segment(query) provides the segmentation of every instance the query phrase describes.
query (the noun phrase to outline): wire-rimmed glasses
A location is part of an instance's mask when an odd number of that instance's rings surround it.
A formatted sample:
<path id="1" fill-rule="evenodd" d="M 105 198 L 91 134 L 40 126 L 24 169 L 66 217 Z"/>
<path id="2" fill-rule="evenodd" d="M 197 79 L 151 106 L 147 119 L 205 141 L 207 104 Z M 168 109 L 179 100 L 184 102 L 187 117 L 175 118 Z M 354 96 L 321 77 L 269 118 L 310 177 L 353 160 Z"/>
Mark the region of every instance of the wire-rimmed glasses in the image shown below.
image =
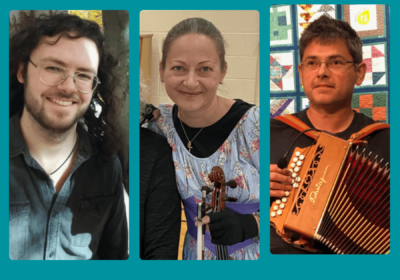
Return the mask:
<path id="1" fill-rule="evenodd" d="M 47 85 L 58 85 L 65 81 L 69 75 L 72 77 L 75 85 L 78 90 L 84 93 L 92 93 L 100 83 L 100 81 L 97 76 L 90 72 L 84 72 L 76 71 L 56 65 L 49 63 L 44 63 L 39 66 L 35 65 L 29 58 L 29 60 L 39 71 L 39 77 L 42 82 Z M 73 75 L 69 74 L 68 75 L 68 71 L 74 71 Z"/>
<path id="2" fill-rule="evenodd" d="M 315 58 L 307 58 L 301 65 L 305 67 L 306 70 L 312 71 L 318 69 L 322 63 L 326 63 L 326 66 L 331 70 L 337 71 L 341 71 L 346 69 L 346 64 L 349 63 L 355 63 L 355 61 L 346 61 L 344 58 L 340 57 L 336 57 L 328 60 L 324 62 L 322 62 Z"/>

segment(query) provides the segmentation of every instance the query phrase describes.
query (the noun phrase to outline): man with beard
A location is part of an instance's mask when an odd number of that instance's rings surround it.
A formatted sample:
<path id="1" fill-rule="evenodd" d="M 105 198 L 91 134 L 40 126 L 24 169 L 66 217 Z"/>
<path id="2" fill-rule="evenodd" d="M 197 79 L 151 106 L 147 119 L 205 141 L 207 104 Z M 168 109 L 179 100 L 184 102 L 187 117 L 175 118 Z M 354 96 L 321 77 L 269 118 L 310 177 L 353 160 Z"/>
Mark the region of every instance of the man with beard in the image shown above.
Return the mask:
<path id="1" fill-rule="evenodd" d="M 114 91 L 116 83 L 112 70 L 118 63 L 104 48 L 104 39 L 99 27 L 96 23 L 74 16 L 62 14 L 50 17 L 40 17 L 32 24 L 11 38 L 10 45 L 10 127 L 9 244 L 9 255 L 11 259 L 123 259 L 128 258 L 128 243 L 127 222 L 124 203 L 121 164 L 116 156 L 119 146 L 114 122 L 116 109 Z M 101 112 L 96 112 L 96 107 L 101 107 Z"/>

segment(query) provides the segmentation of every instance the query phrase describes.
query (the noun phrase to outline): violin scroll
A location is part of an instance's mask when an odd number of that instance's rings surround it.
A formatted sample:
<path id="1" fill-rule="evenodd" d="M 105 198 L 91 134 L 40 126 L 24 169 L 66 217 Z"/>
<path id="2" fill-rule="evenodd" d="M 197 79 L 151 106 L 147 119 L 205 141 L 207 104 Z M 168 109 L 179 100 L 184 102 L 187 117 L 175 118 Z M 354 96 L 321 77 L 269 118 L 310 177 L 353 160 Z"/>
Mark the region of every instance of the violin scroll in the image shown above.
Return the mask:
<path id="1" fill-rule="evenodd" d="M 225 176 L 223 171 L 221 167 L 217 166 L 214 166 L 211 171 L 211 172 L 208 177 L 209 177 L 210 181 L 216 183 L 223 184 L 225 181 Z"/>

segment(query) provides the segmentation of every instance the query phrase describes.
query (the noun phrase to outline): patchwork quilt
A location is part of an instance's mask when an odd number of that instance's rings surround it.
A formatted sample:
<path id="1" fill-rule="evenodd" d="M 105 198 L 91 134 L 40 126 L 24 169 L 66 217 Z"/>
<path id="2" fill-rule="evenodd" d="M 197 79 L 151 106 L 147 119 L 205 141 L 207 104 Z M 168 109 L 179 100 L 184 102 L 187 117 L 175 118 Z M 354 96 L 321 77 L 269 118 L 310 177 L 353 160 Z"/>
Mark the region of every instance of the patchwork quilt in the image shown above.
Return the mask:
<path id="1" fill-rule="evenodd" d="M 309 102 L 301 87 L 297 68 L 300 62 L 298 42 L 303 32 L 311 22 L 323 15 L 348 22 L 356 31 L 363 42 L 363 60 L 367 66 L 367 73 L 364 81 L 360 86 L 356 86 L 353 94 L 352 107 L 377 121 L 390 123 L 389 115 L 390 109 L 389 105 L 390 97 L 390 46 L 389 5 L 323 5 L 302 4 L 300 5 L 271 5 L 270 10 L 270 117 L 294 113 L 309 107 Z"/>

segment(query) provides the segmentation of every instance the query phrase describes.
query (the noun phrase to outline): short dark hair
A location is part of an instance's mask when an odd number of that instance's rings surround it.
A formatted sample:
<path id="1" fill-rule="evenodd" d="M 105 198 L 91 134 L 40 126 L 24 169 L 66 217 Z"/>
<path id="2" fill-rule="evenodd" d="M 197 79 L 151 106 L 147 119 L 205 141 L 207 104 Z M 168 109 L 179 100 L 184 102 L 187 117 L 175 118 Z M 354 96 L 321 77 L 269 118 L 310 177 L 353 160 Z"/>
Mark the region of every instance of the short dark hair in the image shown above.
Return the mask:
<path id="1" fill-rule="evenodd" d="M 44 36 L 61 36 L 53 43 L 56 44 L 61 37 L 66 37 L 70 39 L 77 39 L 83 37 L 90 39 L 96 44 L 99 54 L 99 66 L 97 75 L 101 81 L 93 95 L 90 105 L 85 113 L 83 117 L 89 133 L 94 136 L 97 142 L 100 152 L 111 158 L 119 151 L 120 145 L 116 125 L 118 100 L 114 94 L 117 84 L 117 79 L 112 70 L 117 66 L 118 62 L 104 47 L 104 38 L 99 25 L 95 22 L 82 19 L 77 16 L 66 14 L 58 14 L 50 16 L 44 15 L 39 16 L 33 23 L 17 33 L 10 40 L 9 80 L 10 94 L 10 109 L 9 118 L 16 114 L 21 115 L 24 107 L 24 85 L 17 80 L 18 65 L 23 64 L 23 77 L 26 78 L 27 70 L 31 53 L 37 46 L 40 40 Z M 95 102 L 101 107 L 101 112 L 98 117 L 95 116 L 96 110 Z"/>
<path id="2" fill-rule="evenodd" d="M 328 44 L 333 42 L 339 39 L 343 40 L 346 44 L 356 66 L 363 61 L 362 54 L 362 41 L 358 36 L 355 30 L 346 22 L 340 20 L 336 20 L 324 15 L 323 15 L 308 26 L 303 33 L 300 39 L 299 46 L 300 59 L 302 61 L 305 49 L 312 41 L 316 39 L 320 42 L 324 44 Z"/>
<path id="3" fill-rule="evenodd" d="M 221 33 L 215 26 L 214 24 L 209 21 L 202 18 L 189 18 L 180 22 L 173 27 L 168 33 L 166 37 L 163 42 L 162 51 L 161 67 L 165 70 L 166 59 L 170 49 L 172 43 L 178 38 L 187 34 L 201 34 L 206 36 L 211 39 L 214 43 L 218 53 L 220 62 L 220 67 L 222 71 L 225 67 L 226 62 L 225 59 L 225 42 Z"/>

